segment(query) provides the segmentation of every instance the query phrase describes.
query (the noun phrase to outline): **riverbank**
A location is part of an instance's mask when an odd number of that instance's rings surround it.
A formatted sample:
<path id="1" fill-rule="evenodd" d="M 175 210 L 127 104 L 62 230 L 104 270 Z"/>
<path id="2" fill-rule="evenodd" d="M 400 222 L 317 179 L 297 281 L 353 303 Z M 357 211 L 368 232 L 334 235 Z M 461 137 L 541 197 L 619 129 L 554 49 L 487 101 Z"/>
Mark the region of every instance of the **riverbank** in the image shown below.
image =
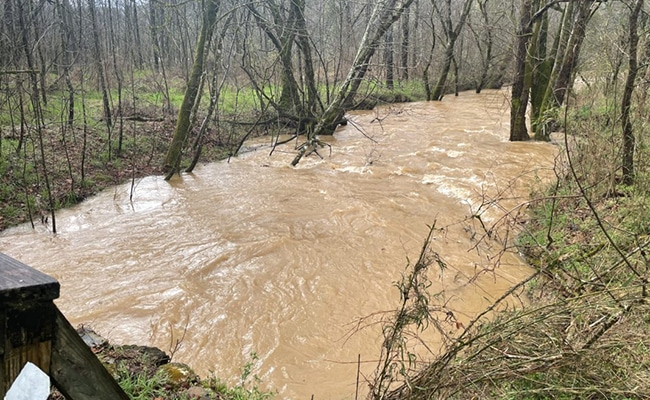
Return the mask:
<path id="1" fill-rule="evenodd" d="M 148 176 L 162 174 L 162 161 L 174 130 L 175 118 L 150 110 L 137 111 L 139 121 L 126 122 L 124 148 L 119 154 L 113 147 L 110 151 L 105 134 L 98 126 L 86 132 L 80 125 L 69 129 L 64 140 L 56 139 L 53 131 L 45 149 L 45 166 L 29 152 L 37 150 L 31 138 L 20 144 L 17 137 L 3 137 L 2 156 L 0 160 L 0 231 L 24 222 L 36 224 L 51 223 L 47 189 L 43 173 L 46 169 L 55 209 L 60 209 L 74 205 L 108 187 Z M 204 141 L 201 162 L 209 162 L 225 158 L 232 154 L 238 145 L 242 129 L 229 131 L 208 129 Z"/>
<path id="2" fill-rule="evenodd" d="M 611 124 L 614 111 L 592 106 L 577 108 L 565 121 L 567 135 L 561 138 L 573 150 L 560 157 L 555 169 L 556 182 L 533 192 L 525 213 L 515 212 L 509 217 L 520 228 L 516 246 L 536 270 L 532 276 L 510 290 L 508 294 L 495 302 L 493 310 L 507 304 L 508 298 L 521 299 L 495 314 L 484 314 L 473 320 L 468 328 L 446 347 L 442 355 L 408 378 L 407 383 L 386 395 L 390 399 L 470 398 L 565 399 L 644 399 L 650 397 L 650 354 L 648 347 L 650 328 L 648 293 L 650 265 L 650 174 L 645 161 L 650 155 L 646 146 L 638 147 L 636 177 L 634 185 L 624 185 L 620 178 L 620 158 L 611 156 L 621 144 Z"/>
<path id="3" fill-rule="evenodd" d="M 89 99 L 88 112 L 83 121 L 76 121 L 72 126 L 60 125 L 58 104 L 52 104 L 44 111 L 47 119 L 42 156 L 37 134 L 29 129 L 27 124 L 16 120 L 17 116 L 0 114 L 0 121 L 12 121 L 12 125 L 0 125 L 0 231 L 25 222 L 51 224 L 51 210 L 48 189 L 51 193 L 55 210 L 72 206 L 108 187 L 154 175 L 163 175 L 163 161 L 174 131 L 176 120 L 175 111 L 164 111 L 163 105 L 143 102 L 123 110 L 115 119 L 115 125 L 109 134 L 103 123 L 98 99 Z M 257 124 L 261 117 L 255 113 L 255 105 L 244 100 L 247 94 L 241 94 L 242 99 L 225 90 L 222 96 L 224 103 L 241 103 L 241 109 L 228 107 L 229 112 L 219 116 L 205 132 L 202 142 L 200 162 L 205 163 L 221 160 L 235 155 L 241 146 L 243 138 L 295 133 L 295 121 L 284 121 L 270 114 L 265 124 Z M 358 104 L 358 109 L 371 109 L 380 104 L 422 100 L 425 95 L 421 85 L 414 83 L 406 87 L 392 90 L 377 87 Z M 138 85 L 142 89 L 138 96 L 145 98 L 156 96 L 155 87 L 147 86 L 146 75 Z M 180 88 L 175 88 L 172 106 L 176 110 L 181 103 Z"/>
<path id="4" fill-rule="evenodd" d="M 241 382 L 235 385 L 227 385 L 214 376 L 206 377 L 199 377 L 189 365 L 172 362 L 172 357 L 158 348 L 135 345 L 115 345 L 88 327 L 82 326 L 76 330 L 84 341 L 116 380 L 128 396 L 134 400 L 208 400 L 212 399 L 229 400 L 259 400 L 272 398 L 274 393 L 267 391 L 261 391 L 257 386 L 259 379 L 251 373 L 250 364 L 242 366 Z M 49 400 L 65 400 L 64 396 L 53 387 Z"/>

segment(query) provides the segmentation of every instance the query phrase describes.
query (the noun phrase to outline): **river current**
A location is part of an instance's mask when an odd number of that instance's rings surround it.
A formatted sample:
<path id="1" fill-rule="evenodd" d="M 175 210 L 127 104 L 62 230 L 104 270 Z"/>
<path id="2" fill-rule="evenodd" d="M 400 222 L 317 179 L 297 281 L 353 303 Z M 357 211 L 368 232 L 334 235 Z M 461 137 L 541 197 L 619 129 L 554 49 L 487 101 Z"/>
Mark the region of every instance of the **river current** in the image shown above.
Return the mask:
<path id="1" fill-rule="evenodd" d="M 295 169 L 289 165 L 295 154 L 292 143 L 279 146 L 270 157 L 270 138 L 251 140 L 240 157 L 200 166 L 193 172 L 166 182 L 160 176 L 137 180 L 130 202 L 130 184 L 113 187 L 75 207 L 57 212 L 58 235 L 52 235 L 46 225 L 17 227 L 0 233 L 0 251 L 57 278 L 62 285 L 58 306 L 73 324 L 86 324 L 116 343 L 151 345 L 174 353 L 174 360 L 187 363 L 203 376 L 213 373 L 228 382 L 237 384 L 243 366 L 250 361 L 261 388 L 272 387 L 284 398 L 344 399 L 354 397 L 359 354 L 361 359 L 362 394 L 366 389 L 362 376 L 370 376 L 380 352 L 381 329 L 378 323 L 358 331 L 358 319 L 396 308 L 400 296 L 394 285 L 410 262 L 415 261 L 431 224 L 437 227 L 432 246 L 448 267 L 429 271 L 433 291 L 442 293 L 440 301 L 464 324 L 512 285 L 530 274 L 530 268 L 515 254 L 502 254 L 495 265 L 497 247 L 475 242 L 482 232 L 470 216 L 479 211 L 484 224 L 496 222 L 504 211 L 526 200 L 532 185 L 549 174 L 557 147 L 547 143 L 508 143 L 508 95 L 502 91 L 487 91 L 481 94 L 466 93 L 437 102 L 407 103 L 349 114 L 350 123 L 325 140 L 332 146 L 302 160 Z"/>

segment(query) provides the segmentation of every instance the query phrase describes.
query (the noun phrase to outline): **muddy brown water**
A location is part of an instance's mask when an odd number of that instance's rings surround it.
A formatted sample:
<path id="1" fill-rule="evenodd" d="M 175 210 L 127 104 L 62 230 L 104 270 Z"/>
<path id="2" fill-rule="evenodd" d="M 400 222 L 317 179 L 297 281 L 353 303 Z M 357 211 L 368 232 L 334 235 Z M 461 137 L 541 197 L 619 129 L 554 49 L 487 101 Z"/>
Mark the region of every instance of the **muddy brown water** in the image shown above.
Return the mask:
<path id="1" fill-rule="evenodd" d="M 327 139 L 333 150 L 322 149 L 323 159 L 308 157 L 295 168 L 288 166 L 294 155 L 291 145 L 280 146 L 270 158 L 268 138 L 249 143 L 245 154 L 230 161 L 199 166 L 194 173 L 166 182 L 159 176 L 137 180 L 131 202 L 129 185 L 115 186 L 73 208 L 57 212 L 59 234 L 52 235 L 46 226 L 22 226 L 0 233 L 0 251 L 57 278 L 63 287 L 57 304 L 73 324 L 87 324 L 117 343 L 149 344 L 168 351 L 180 340 L 173 359 L 192 365 L 203 376 L 211 372 L 231 383 L 237 383 L 243 366 L 250 361 L 263 389 L 269 385 L 286 398 L 342 399 L 354 397 L 358 354 L 364 375 L 370 375 L 380 351 L 380 327 L 375 325 L 351 335 L 359 318 L 396 307 L 400 297 L 393 284 L 403 273 L 409 259 L 415 261 L 430 224 L 448 228 L 435 235 L 434 246 L 449 267 L 443 271 L 432 269 L 433 290 L 445 292 L 441 300 L 465 324 L 492 300 L 531 272 L 516 254 L 504 255 L 494 272 L 474 278 L 476 272 L 492 266 L 488 249 L 473 250 L 471 225 L 459 223 L 498 192 L 506 209 L 525 199 L 533 182 L 549 173 L 557 147 L 546 143 L 508 143 L 508 102 L 504 91 L 489 91 L 482 94 L 463 93 L 440 102 L 403 104 L 350 115 L 351 123 Z M 502 214 L 495 205 L 482 215 L 488 224 Z"/>

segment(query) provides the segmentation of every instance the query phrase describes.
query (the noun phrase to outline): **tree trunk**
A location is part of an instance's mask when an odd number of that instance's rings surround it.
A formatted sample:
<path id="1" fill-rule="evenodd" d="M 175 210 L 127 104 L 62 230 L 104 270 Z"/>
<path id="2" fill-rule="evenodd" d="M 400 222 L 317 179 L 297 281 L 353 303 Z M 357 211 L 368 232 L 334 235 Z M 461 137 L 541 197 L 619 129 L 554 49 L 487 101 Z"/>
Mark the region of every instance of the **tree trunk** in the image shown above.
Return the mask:
<path id="1" fill-rule="evenodd" d="M 123 124 L 124 124 L 122 95 L 123 83 L 123 77 L 117 59 L 117 49 L 113 24 L 113 13 L 111 0 L 108 0 L 107 4 L 108 8 L 109 28 L 109 40 L 111 51 L 113 70 L 117 84 L 117 94 L 118 98 L 117 109 L 117 116 L 119 120 L 118 140 L 117 155 L 120 156 L 123 148 Z M 109 142 L 109 153 L 111 146 Z"/>
<path id="2" fill-rule="evenodd" d="M 547 109 L 558 105 L 554 96 L 553 89 L 558 78 L 565 54 L 572 28 L 573 16 L 574 18 L 575 3 L 572 2 L 567 5 L 564 10 L 561 24 L 557 35 L 556 36 L 556 44 L 554 44 L 554 64 L 550 74 L 549 81 L 544 98 L 543 108 Z"/>
<path id="3" fill-rule="evenodd" d="M 138 5 L 135 0 L 132 0 L 132 8 L 135 30 L 134 34 L 135 38 L 135 46 L 137 53 L 137 66 L 139 70 L 143 69 L 144 60 L 141 40 L 139 19 L 138 16 Z"/>
<path id="4" fill-rule="evenodd" d="M 104 117 L 109 135 L 109 148 L 110 150 L 110 133 L 112 129 L 112 115 L 105 75 L 102 54 L 100 43 L 99 30 L 96 18 L 95 0 L 87 0 L 90 13 L 92 28 L 94 57 L 103 100 Z M 109 151 L 109 160 L 111 156 Z"/>
<path id="5" fill-rule="evenodd" d="M 42 170 L 48 198 L 48 205 L 52 223 L 52 228 L 53 234 L 57 232 L 56 224 L 54 199 L 51 186 L 47 167 L 43 136 L 43 129 L 45 125 L 38 86 L 38 79 L 32 52 L 33 47 L 28 36 L 28 27 L 25 21 L 25 11 L 20 0 L 17 3 L 19 22 L 19 28 L 21 31 L 21 37 L 23 49 L 26 57 L 31 86 L 31 91 L 30 95 L 36 126 L 40 151 L 40 158 Z"/>
<path id="6" fill-rule="evenodd" d="M 160 48 L 158 34 L 158 23 L 156 2 L 153 0 L 149 0 L 149 26 L 151 39 L 152 43 L 153 57 L 153 64 L 154 70 L 157 74 L 159 72 L 160 52 Z"/>
<path id="7" fill-rule="evenodd" d="M 400 49 L 400 59 L 401 75 L 401 79 L 405 82 L 409 80 L 409 58 L 410 44 L 409 46 L 410 38 L 410 12 L 407 10 L 403 15 L 401 22 L 402 26 L 402 35 Z"/>
<path id="8" fill-rule="evenodd" d="M 67 122 L 68 126 L 72 127 L 75 116 L 75 92 L 70 78 L 71 56 L 71 52 L 70 50 L 72 38 L 71 25 L 68 24 L 69 18 L 69 10 L 67 2 L 65 3 L 60 0 L 56 0 L 56 9 L 59 16 L 59 23 L 61 31 L 61 43 L 63 76 L 68 90 L 68 118 Z"/>
<path id="9" fill-rule="evenodd" d="M 314 149 L 322 143 L 318 140 L 318 135 L 329 135 L 333 133 L 335 128 L 343 119 L 346 107 L 352 104 L 355 95 L 368 68 L 370 60 L 375 53 L 384 34 L 400 17 L 403 12 L 411 5 L 414 0 L 405 0 L 401 2 L 397 0 L 382 0 L 376 2 L 354 60 L 346 78 L 339 88 L 334 99 L 328 106 L 314 128 L 308 132 L 307 141 L 301 146 L 302 150 L 293 161 L 292 165 L 297 165 L 308 149 Z"/>
<path id="10" fill-rule="evenodd" d="M 431 100 L 437 101 L 441 101 L 444 96 L 445 92 L 446 82 L 451 66 L 454 55 L 454 47 L 456 38 L 452 39 L 449 39 L 447 43 L 445 48 L 445 52 L 442 69 L 441 68 L 440 74 L 432 93 Z"/>
<path id="11" fill-rule="evenodd" d="M 546 89 L 549 83 L 549 78 L 551 67 L 550 62 L 547 58 L 548 24 L 548 14 L 545 14 L 541 19 L 535 23 L 529 53 L 530 83 L 531 123 L 532 131 L 535 132 L 535 139 L 546 140 L 546 132 L 542 132 L 538 127 L 543 126 L 542 116 L 544 113 L 543 106 L 543 102 Z"/>
<path id="12" fill-rule="evenodd" d="M 533 0 L 522 0 L 519 22 L 516 39 L 515 48 L 515 56 L 514 75 L 511 96 L 510 141 L 524 141 L 530 138 L 526 125 L 526 113 L 529 97 L 529 91 L 525 83 L 526 73 L 526 63 L 528 51 L 528 44 L 532 31 L 531 21 L 532 17 Z"/>
<path id="13" fill-rule="evenodd" d="M 387 32 L 385 37 L 384 60 L 385 65 L 386 69 L 386 85 L 387 89 L 392 90 L 394 89 L 394 82 L 395 70 L 394 61 L 393 38 L 393 30 L 391 27 Z"/>
<path id="14" fill-rule="evenodd" d="M 478 95 L 488 83 L 488 77 L 492 64 L 494 40 L 493 28 L 490 23 L 490 16 L 487 9 L 488 0 L 478 1 L 479 8 L 483 21 L 485 33 L 485 50 L 481 44 L 481 37 L 480 33 L 473 29 L 471 29 L 481 56 L 481 74 L 477 82 L 475 90 Z"/>
<path id="15" fill-rule="evenodd" d="M 182 104 L 180 108 L 172 142 L 167 152 L 163 167 L 167 173 L 166 180 L 170 179 L 174 173 L 179 172 L 182 153 L 183 148 L 187 140 L 191 127 L 190 120 L 193 107 L 196 100 L 204 68 L 204 56 L 212 35 L 220 2 L 217 0 L 208 0 L 207 10 L 205 12 L 201 31 L 195 47 L 194 62 L 184 96 Z"/>
<path id="16" fill-rule="evenodd" d="M 369 62 L 374 55 L 382 38 L 386 32 L 400 17 L 405 10 L 412 4 L 414 0 L 383 0 L 377 2 L 374 7 L 367 27 L 354 60 L 347 77 L 339 89 L 338 95 L 328 108 L 330 112 L 329 114 L 326 109 L 325 116 L 321 118 L 321 123 L 326 116 L 330 120 L 328 128 L 319 134 L 331 134 L 334 128 L 331 124 L 341 119 L 344 113 L 343 109 L 352 107 L 356 95 L 362 81 L 369 67 Z M 331 112 L 333 108 L 339 108 L 337 112 Z M 338 97 L 342 97 L 339 104 Z"/>
<path id="17" fill-rule="evenodd" d="M 644 0 L 636 0 L 634 7 L 630 14 L 629 21 L 628 65 L 628 72 L 623 94 L 622 103 L 621 107 L 622 111 L 621 119 L 623 132 L 623 158 L 622 163 L 623 179 L 623 183 L 627 185 L 633 184 L 634 180 L 634 161 L 635 139 L 632 124 L 630 118 L 631 101 L 638 69 L 637 51 L 639 38 L 638 29 L 638 21 L 640 12 L 643 6 Z"/>
<path id="18" fill-rule="evenodd" d="M 444 19 L 434 0 L 431 0 L 435 10 L 438 11 L 447 39 L 443 64 L 439 78 L 433 91 L 432 100 L 441 101 L 445 93 L 446 81 L 453 61 L 455 44 L 466 22 L 472 7 L 473 0 L 466 0 L 463 6 L 463 10 L 455 27 L 451 18 L 451 2 L 448 0 L 447 5 L 446 14 Z"/>
<path id="19" fill-rule="evenodd" d="M 586 28 L 592 14 L 591 7 L 595 0 L 581 0 L 578 4 L 578 13 L 566 48 L 566 52 L 561 63 L 557 79 L 554 83 L 552 100 L 554 106 L 562 106 L 569 90 L 572 86 L 575 69 L 586 33 Z"/>
<path id="20" fill-rule="evenodd" d="M 307 88 L 307 111 L 310 116 L 322 111 L 323 107 L 319 96 L 314 69 L 314 63 L 313 59 L 309 33 L 308 34 L 305 18 L 305 0 L 293 0 L 291 5 L 295 8 L 296 28 L 297 33 L 296 40 L 302 55 L 304 68 L 305 84 Z"/>
<path id="21" fill-rule="evenodd" d="M 247 3 L 246 6 L 254 17 L 257 24 L 264 32 L 277 51 L 281 66 L 282 74 L 281 94 L 276 106 L 279 112 L 301 116 L 303 113 L 299 88 L 294 73 L 293 58 L 292 60 L 293 46 L 297 32 L 297 25 L 299 18 L 305 17 L 297 15 L 302 12 L 300 0 L 291 0 L 291 6 L 288 16 L 284 19 L 279 5 L 269 0 L 261 3 L 266 5 L 273 18 L 272 22 L 265 18 L 257 9 L 254 3 Z"/>

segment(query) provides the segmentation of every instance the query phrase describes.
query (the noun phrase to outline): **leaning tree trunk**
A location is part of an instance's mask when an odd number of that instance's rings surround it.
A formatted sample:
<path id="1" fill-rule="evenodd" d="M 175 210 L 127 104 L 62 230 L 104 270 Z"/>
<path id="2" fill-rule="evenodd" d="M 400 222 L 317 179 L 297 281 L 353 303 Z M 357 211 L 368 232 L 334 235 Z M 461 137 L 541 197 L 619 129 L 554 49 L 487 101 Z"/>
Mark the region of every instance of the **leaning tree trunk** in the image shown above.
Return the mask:
<path id="1" fill-rule="evenodd" d="M 204 16 L 202 28 L 195 48 L 194 63 L 185 92 L 182 104 L 180 108 L 172 142 L 167 152 L 163 167 L 167 173 L 166 180 L 170 179 L 174 173 L 179 172 L 182 152 L 191 128 L 191 113 L 196 100 L 204 68 L 204 56 L 214 30 L 216 18 L 220 3 L 216 0 L 209 0 L 207 9 Z"/>
<path id="2" fill-rule="evenodd" d="M 559 30 L 556 36 L 556 41 L 557 45 L 554 45 L 554 64 L 549 77 L 549 81 L 545 93 L 542 108 L 544 110 L 557 106 L 558 104 L 554 96 L 553 91 L 562 66 L 572 28 L 572 23 L 574 15 L 575 5 L 577 3 L 570 3 L 564 8 L 562 19 Z"/>
<path id="3" fill-rule="evenodd" d="M 362 80 L 369 67 L 369 62 L 375 53 L 384 34 L 410 5 L 415 0 L 405 0 L 401 2 L 397 0 L 390 0 L 387 5 L 386 1 L 378 1 L 373 8 L 368 25 L 365 31 L 355 58 L 346 78 L 339 88 L 333 100 L 324 111 L 315 127 L 308 132 L 307 140 L 300 148 L 299 154 L 291 161 L 293 166 L 297 165 L 303 156 L 316 150 L 323 143 L 318 140 L 318 135 L 331 135 L 338 124 L 344 120 L 345 108 L 351 105 Z"/>
<path id="4" fill-rule="evenodd" d="M 644 0 L 637 0 L 629 18 L 628 73 L 624 89 L 622 103 L 622 116 L 621 116 L 623 132 L 623 158 L 622 162 L 623 180 L 624 184 L 631 185 L 634 181 L 634 155 L 635 139 L 632 124 L 630 120 L 630 115 L 631 101 L 638 68 L 637 51 L 639 36 L 637 28 L 639 16 L 641 10 L 643 6 Z"/>
<path id="5" fill-rule="evenodd" d="M 374 8 L 367 28 L 352 66 L 346 79 L 341 86 L 338 93 L 343 97 L 340 104 L 336 105 L 337 101 L 336 98 L 332 104 L 340 110 L 334 113 L 325 113 L 320 122 L 328 120 L 329 125 L 322 125 L 326 128 L 321 134 L 332 134 L 334 126 L 332 124 L 341 119 L 344 113 L 344 109 L 352 106 L 360 85 L 368 70 L 370 60 L 374 55 L 379 46 L 380 41 L 389 28 L 399 19 L 404 11 L 412 4 L 414 0 L 390 0 L 377 2 Z M 376 24 L 377 26 L 373 33 L 371 32 Z M 316 129 L 315 134 L 319 134 Z"/>
<path id="6" fill-rule="evenodd" d="M 437 101 L 441 101 L 443 97 L 445 92 L 446 82 L 451 66 L 454 56 L 454 47 L 456 38 L 450 38 L 446 46 L 444 59 L 443 66 L 438 79 L 432 93 L 431 100 Z"/>

